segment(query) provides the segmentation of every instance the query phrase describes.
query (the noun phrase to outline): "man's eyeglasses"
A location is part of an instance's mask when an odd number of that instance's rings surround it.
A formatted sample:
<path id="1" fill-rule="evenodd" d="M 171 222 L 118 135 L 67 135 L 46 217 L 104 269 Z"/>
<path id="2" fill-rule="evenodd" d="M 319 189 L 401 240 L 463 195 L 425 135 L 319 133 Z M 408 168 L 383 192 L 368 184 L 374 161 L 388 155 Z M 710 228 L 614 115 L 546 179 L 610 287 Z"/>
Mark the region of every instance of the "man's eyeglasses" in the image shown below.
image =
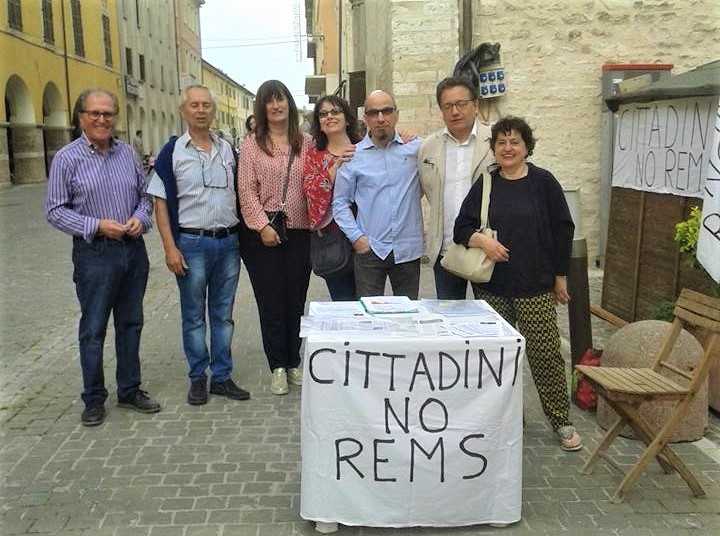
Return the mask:
<path id="1" fill-rule="evenodd" d="M 227 189 L 231 179 L 226 161 L 221 163 L 224 171 L 225 179 L 224 184 L 222 184 L 222 179 L 218 185 L 215 175 L 214 177 L 212 162 L 208 163 L 209 168 L 207 172 L 208 178 L 206 178 L 206 165 L 205 161 L 201 159 L 201 171 L 204 188 L 223 189 Z"/>
<path id="2" fill-rule="evenodd" d="M 81 112 L 87 115 L 91 120 L 95 121 L 101 118 L 109 121 L 114 119 L 118 114 L 114 112 L 102 111 L 94 111 L 96 110 L 89 111 L 85 110 Z"/>
<path id="3" fill-rule="evenodd" d="M 343 110 L 338 108 L 332 108 L 334 109 L 319 111 L 317 116 L 321 119 L 325 118 L 331 115 L 334 116 L 339 116 L 344 114 Z"/>
<path id="4" fill-rule="evenodd" d="M 384 116 L 388 116 L 394 113 L 397 110 L 393 107 L 386 107 L 379 109 L 366 109 L 364 113 L 365 116 L 371 118 L 376 118 L 381 114 Z"/>
<path id="5" fill-rule="evenodd" d="M 440 106 L 441 110 L 445 112 L 450 112 L 453 108 L 457 108 L 457 110 L 461 112 L 465 110 L 470 104 L 474 102 L 472 99 L 465 99 L 452 102 L 446 103 Z"/>

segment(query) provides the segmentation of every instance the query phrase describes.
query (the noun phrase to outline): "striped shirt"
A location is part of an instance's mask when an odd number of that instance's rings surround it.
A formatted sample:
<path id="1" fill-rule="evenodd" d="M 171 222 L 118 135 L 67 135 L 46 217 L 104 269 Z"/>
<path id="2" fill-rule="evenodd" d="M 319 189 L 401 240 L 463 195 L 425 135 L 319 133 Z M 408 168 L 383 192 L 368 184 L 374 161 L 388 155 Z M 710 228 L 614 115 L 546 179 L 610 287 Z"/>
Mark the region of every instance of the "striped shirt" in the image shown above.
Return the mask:
<path id="1" fill-rule="evenodd" d="M 238 188 L 241 210 L 246 225 L 252 230 L 259 231 L 269 223 L 265 211 L 277 211 L 280 207 L 283 185 L 285 180 L 290 149 L 273 148 L 273 155 L 269 156 L 259 148 L 254 136 L 249 136 L 243 143 L 238 170 Z M 287 227 L 293 229 L 309 229 L 309 222 L 307 204 L 302 188 L 304 159 L 307 151 L 312 144 L 312 140 L 309 135 L 303 134 L 301 151 L 293 160 L 287 187 L 285 211 L 288 216 Z"/>
<path id="2" fill-rule="evenodd" d="M 111 140 L 109 151 L 105 155 L 96 150 L 84 133 L 80 137 L 60 149 L 54 157 L 51 165 L 46 202 L 47 219 L 52 226 L 70 235 L 80 237 L 91 243 L 102 219 L 110 219 L 124 224 L 133 216 L 142 222 L 144 232 L 151 228 L 152 201 L 145 193 L 146 181 L 145 174 L 131 146 L 119 140 Z"/>
<path id="3" fill-rule="evenodd" d="M 211 133 L 212 147 L 211 154 L 208 154 L 193 143 L 190 134 L 186 132 L 176 140 L 173 152 L 173 173 L 176 179 L 178 195 L 178 219 L 180 227 L 207 230 L 232 227 L 239 222 L 236 207 L 236 193 L 233 172 L 235 161 L 230 144 Z M 162 199 L 168 199 L 162 179 L 154 172 L 148 187 L 149 194 Z"/>

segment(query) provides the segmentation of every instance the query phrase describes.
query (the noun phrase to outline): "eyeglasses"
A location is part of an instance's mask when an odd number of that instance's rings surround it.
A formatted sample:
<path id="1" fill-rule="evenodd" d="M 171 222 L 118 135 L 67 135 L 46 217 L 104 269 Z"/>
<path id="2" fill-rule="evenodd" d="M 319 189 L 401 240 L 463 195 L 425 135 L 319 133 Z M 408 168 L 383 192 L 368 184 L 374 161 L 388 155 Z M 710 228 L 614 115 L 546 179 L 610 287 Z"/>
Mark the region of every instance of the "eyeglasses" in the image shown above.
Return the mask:
<path id="1" fill-rule="evenodd" d="M 440 106 L 443 112 L 450 112 L 455 107 L 460 112 L 464 111 L 470 104 L 475 101 L 471 99 L 464 99 L 460 100 L 454 102 L 446 103 Z"/>
<path id="2" fill-rule="evenodd" d="M 367 109 L 364 113 L 366 117 L 372 118 L 376 118 L 381 114 L 384 116 L 388 116 L 392 114 L 397 110 L 393 107 L 386 107 L 379 109 Z"/>
<path id="3" fill-rule="evenodd" d="M 94 111 L 96 110 L 89 111 L 85 110 L 81 112 L 87 115 L 91 120 L 95 121 L 101 118 L 105 119 L 109 121 L 114 119 L 118 115 L 114 112 L 102 111 Z"/>
<path id="4" fill-rule="evenodd" d="M 206 174 L 206 162 L 202 155 L 197 147 L 194 147 L 198 154 L 198 158 L 201 165 L 201 174 L 204 187 L 214 189 L 228 189 L 230 182 L 230 173 L 228 169 L 228 163 L 224 161 L 221 161 L 225 176 L 225 183 L 216 184 L 217 180 L 213 172 L 216 167 L 212 165 L 212 162 L 208 162 L 208 170 Z"/>
<path id="5" fill-rule="evenodd" d="M 212 173 L 213 167 L 211 164 L 208 167 L 210 168 L 207 174 L 210 176 L 209 183 L 206 179 L 205 161 L 201 160 L 201 171 L 204 188 L 219 189 L 227 189 L 229 185 L 230 181 L 228 166 L 226 162 L 222 162 L 222 167 L 224 171 L 225 177 L 225 184 L 215 184 L 216 180 Z"/>
<path id="6" fill-rule="evenodd" d="M 323 119 L 331 115 L 333 116 L 337 116 L 342 115 L 344 114 L 343 110 L 338 108 L 332 108 L 334 109 L 319 111 L 318 114 L 319 118 Z"/>

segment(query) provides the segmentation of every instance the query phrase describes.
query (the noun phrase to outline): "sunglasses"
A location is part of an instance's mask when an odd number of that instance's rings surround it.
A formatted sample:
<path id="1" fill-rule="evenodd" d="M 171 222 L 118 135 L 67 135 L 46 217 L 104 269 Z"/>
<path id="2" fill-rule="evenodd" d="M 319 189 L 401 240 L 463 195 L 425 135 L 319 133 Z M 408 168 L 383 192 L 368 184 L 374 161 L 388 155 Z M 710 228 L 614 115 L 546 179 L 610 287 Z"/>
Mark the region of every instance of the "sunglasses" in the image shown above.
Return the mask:
<path id="1" fill-rule="evenodd" d="M 369 109 L 365 110 L 364 115 L 370 118 L 376 118 L 381 114 L 384 116 L 388 116 L 392 114 L 397 110 L 393 107 L 386 107 L 379 109 Z"/>

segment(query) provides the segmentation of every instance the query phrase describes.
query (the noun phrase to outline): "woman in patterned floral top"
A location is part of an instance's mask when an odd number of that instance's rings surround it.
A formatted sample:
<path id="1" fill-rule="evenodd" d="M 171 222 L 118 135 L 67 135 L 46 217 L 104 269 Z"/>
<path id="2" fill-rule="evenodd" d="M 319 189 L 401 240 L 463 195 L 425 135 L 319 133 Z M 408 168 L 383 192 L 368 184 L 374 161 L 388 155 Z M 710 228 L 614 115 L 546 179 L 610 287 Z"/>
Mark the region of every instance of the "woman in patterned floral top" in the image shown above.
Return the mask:
<path id="1" fill-rule="evenodd" d="M 338 96 L 324 96 L 318 100 L 313 112 L 311 131 L 315 141 L 315 147 L 308 150 L 305 157 L 304 170 L 303 191 L 307 199 L 309 221 L 311 231 L 334 232 L 342 232 L 333 220 L 331 207 L 334 182 L 337 171 L 343 164 L 351 159 L 355 150 L 354 144 L 361 140 L 357 132 L 357 121 L 348 103 Z M 324 278 L 333 301 L 353 301 L 357 299 L 352 263 L 348 272 Z"/>
<path id="2" fill-rule="evenodd" d="M 288 394 L 288 384 L 302 385 L 302 376 L 300 370 L 300 319 L 303 314 L 311 269 L 309 256 L 310 238 L 307 205 L 302 190 L 304 155 L 312 143 L 311 137 L 299 131 L 297 108 L 287 87 L 276 79 L 262 83 L 258 90 L 255 103 L 256 130 L 254 135 L 247 138 L 243 144 L 238 167 L 238 192 L 242 214 L 246 227 L 240 234 L 240 252 L 249 275 L 258 307 L 264 349 L 272 372 L 270 388 L 272 393 L 281 395 Z M 270 224 L 269 212 L 282 211 L 287 215 L 287 240 L 283 240 Z M 292 158 L 284 206 L 282 202 L 282 193 L 290 157 Z"/>

